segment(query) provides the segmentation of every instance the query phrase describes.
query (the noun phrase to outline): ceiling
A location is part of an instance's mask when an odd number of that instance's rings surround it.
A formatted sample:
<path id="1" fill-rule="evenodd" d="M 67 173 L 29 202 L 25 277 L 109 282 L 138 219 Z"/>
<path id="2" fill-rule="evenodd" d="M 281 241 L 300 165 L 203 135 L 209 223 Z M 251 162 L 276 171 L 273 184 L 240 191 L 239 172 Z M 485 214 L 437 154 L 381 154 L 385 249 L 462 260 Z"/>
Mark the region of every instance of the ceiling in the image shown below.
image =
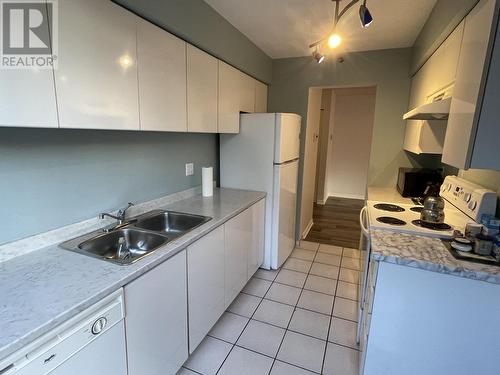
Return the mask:
<path id="1" fill-rule="evenodd" d="M 296 57 L 310 54 L 309 44 L 322 38 L 331 31 L 334 8 L 334 3 L 328 0 L 204 0 L 213 8 L 272 58 Z M 360 51 L 407 47 L 411 47 L 428 17 L 437 0 L 367 0 L 367 5 L 375 21 L 366 29 L 361 28 L 358 15 L 359 4 L 354 5 L 340 20 L 338 30 L 343 39 L 342 51 Z M 341 8 L 347 4 L 349 0 L 342 0 Z"/>

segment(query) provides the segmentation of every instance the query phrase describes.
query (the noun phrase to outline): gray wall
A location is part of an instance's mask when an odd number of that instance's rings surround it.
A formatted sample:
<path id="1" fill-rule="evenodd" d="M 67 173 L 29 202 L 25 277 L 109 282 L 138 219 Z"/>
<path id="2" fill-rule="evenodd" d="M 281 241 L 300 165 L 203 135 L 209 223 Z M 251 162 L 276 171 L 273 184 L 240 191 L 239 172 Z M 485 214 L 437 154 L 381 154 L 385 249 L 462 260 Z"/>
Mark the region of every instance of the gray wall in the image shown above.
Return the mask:
<path id="1" fill-rule="evenodd" d="M 0 206 L 1 210 L 0 244 L 96 216 L 101 212 L 119 208 L 128 202 L 142 202 L 201 184 L 201 166 L 218 166 L 217 135 L 144 132 L 70 130 L 54 129 L 24 129 L 0 128 Z M 185 162 L 195 162 L 195 176 L 185 177 Z"/>
<path id="2" fill-rule="evenodd" d="M 411 166 L 413 162 L 402 149 L 404 134 L 404 122 L 401 116 L 407 111 L 410 85 L 409 72 L 411 49 L 393 49 L 346 54 L 344 63 L 340 63 L 333 59 L 328 59 L 318 65 L 310 56 L 297 58 L 278 59 L 273 61 L 273 80 L 270 86 L 269 111 L 295 112 L 302 116 L 301 152 L 303 156 L 305 145 L 305 133 L 308 98 L 308 88 L 313 87 L 334 87 L 377 86 L 375 115 L 368 181 L 369 186 L 395 186 L 399 166 Z M 303 160 L 301 160 L 299 171 L 301 177 L 303 169 Z M 302 182 L 299 178 L 299 198 L 302 190 Z"/>
<path id="3" fill-rule="evenodd" d="M 113 0 L 119 4 L 196 46 L 236 67 L 255 78 L 267 83 L 271 82 L 272 66 L 272 60 L 261 50 L 206 3 L 201 0 Z"/>
<path id="4" fill-rule="evenodd" d="M 461 21 L 470 11 L 476 5 L 479 0 L 438 0 L 429 17 L 417 38 L 414 44 L 411 68 L 411 73 L 414 74 L 425 62 L 432 54 L 444 41 Z"/>

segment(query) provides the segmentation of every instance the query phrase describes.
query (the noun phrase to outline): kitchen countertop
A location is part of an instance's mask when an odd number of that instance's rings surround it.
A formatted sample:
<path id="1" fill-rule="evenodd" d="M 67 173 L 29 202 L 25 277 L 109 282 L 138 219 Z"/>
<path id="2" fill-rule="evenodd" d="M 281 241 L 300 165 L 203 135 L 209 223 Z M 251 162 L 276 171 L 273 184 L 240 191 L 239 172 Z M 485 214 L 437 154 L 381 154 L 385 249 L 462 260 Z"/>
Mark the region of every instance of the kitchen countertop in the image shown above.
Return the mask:
<path id="1" fill-rule="evenodd" d="M 371 229 L 370 233 L 372 252 L 372 259 L 380 261 L 402 265 L 437 272 L 483 281 L 491 283 L 500 284 L 500 267 L 493 266 L 458 260 L 452 256 L 440 239 L 394 232 L 385 230 L 375 230 Z"/>
<path id="2" fill-rule="evenodd" d="M 368 187 L 368 196 L 367 200 L 372 201 L 393 203 L 408 204 L 412 204 L 411 198 L 406 198 L 402 197 L 395 187 Z"/>
<path id="3" fill-rule="evenodd" d="M 148 271 L 179 252 L 190 244 L 265 197 L 266 193 L 227 189 L 214 189 L 214 198 L 204 198 L 200 195 L 157 208 L 209 216 L 212 220 L 158 249 L 152 254 L 130 265 L 122 266 L 61 249 L 57 246 L 52 246 L 0 263 L 0 359 L 3 359 L 52 329 Z"/>

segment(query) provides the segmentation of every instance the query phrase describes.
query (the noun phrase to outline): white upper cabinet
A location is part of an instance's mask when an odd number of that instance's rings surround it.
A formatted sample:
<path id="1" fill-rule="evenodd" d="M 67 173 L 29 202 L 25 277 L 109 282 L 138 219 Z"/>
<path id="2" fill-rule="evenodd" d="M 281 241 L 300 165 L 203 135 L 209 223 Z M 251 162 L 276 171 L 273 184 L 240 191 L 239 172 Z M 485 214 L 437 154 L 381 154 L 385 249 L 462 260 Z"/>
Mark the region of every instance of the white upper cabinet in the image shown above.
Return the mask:
<path id="1" fill-rule="evenodd" d="M 256 80 L 255 81 L 255 112 L 258 113 L 266 113 L 267 111 L 268 90 L 268 86 L 267 85 Z"/>
<path id="2" fill-rule="evenodd" d="M 233 67 L 219 60 L 219 92 L 218 111 L 219 115 L 218 120 L 218 133 L 239 133 L 240 100 L 240 94 L 242 73 Z"/>
<path id="3" fill-rule="evenodd" d="M 492 44 L 498 19 L 498 13 L 495 0 L 481 0 L 465 19 L 465 26 L 453 97 L 451 104 L 444 145 L 442 161 L 447 164 L 463 169 L 474 168 L 500 169 L 500 155 L 498 143 L 500 136 L 500 127 L 498 123 L 500 103 L 498 95 L 500 60 L 499 42 L 497 37 L 494 48 Z"/>
<path id="4" fill-rule="evenodd" d="M 219 61 L 219 101 L 218 110 L 219 114 L 218 125 L 218 133 L 239 133 L 240 112 L 252 113 L 255 111 L 256 93 L 255 80 L 251 77 L 224 62 Z"/>
<path id="5" fill-rule="evenodd" d="M 213 133 L 217 133 L 218 73 L 218 60 L 208 54 L 193 46 L 187 45 L 187 110 L 188 131 L 192 132 Z"/>
<path id="6" fill-rule="evenodd" d="M 59 56 L 58 67 L 55 71 L 60 127 L 69 128 L 139 130 L 138 92 L 136 50 L 136 17 L 111 1 L 93 0 L 65 0 L 59 2 Z"/>
<path id="7" fill-rule="evenodd" d="M 464 28 L 464 22 L 462 22 L 436 51 L 415 75 L 411 81 L 410 103 L 409 108 L 410 110 L 418 106 L 432 101 L 434 96 L 446 88 L 447 94 L 451 94 L 453 91 L 451 87 L 455 81 L 458 61 Z M 438 121 L 408 120 L 406 125 L 404 145 L 404 149 L 413 153 L 418 154 L 424 153 L 431 154 L 441 154 L 443 149 L 444 137 L 446 129 L 446 121 Z"/>
<path id="8" fill-rule="evenodd" d="M 240 111 L 242 112 L 251 113 L 255 112 L 255 80 L 251 77 L 240 71 Z"/>
<path id="9" fill-rule="evenodd" d="M 137 47 L 140 113 L 140 130 L 163 131 L 174 131 L 183 132 L 187 131 L 186 64 L 186 43 L 156 26 L 140 18 L 137 18 Z"/>
<path id="10" fill-rule="evenodd" d="M 52 69 L 0 69 L 0 126 L 23 127 L 35 127 L 54 128 L 58 127 L 54 82 Z M 49 32 L 48 27 L 41 31 L 44 35 L 43 39 L 47 41 Z"/>

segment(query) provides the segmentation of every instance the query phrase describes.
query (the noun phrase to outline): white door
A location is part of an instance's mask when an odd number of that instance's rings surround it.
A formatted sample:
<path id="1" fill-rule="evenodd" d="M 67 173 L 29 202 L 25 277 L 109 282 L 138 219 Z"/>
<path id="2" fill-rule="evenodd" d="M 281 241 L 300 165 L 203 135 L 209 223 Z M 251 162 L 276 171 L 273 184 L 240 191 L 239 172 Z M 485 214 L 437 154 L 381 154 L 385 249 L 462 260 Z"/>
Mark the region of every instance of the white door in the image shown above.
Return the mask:
<path id="1" fill-rule="evenodd" d="M 0 69 L 0 126 L 17 127 L 36 127 L 57 128 L 58 124 L 56 107 L 55 90 L 53 76 L 53 69 Z M 37 33 L 43 33 L 45 41 L 49 33 L 47 23 L 37 29 Z M 47 11 L 40 10 L 45 13 Z"/>
<path id="2" fill-rule="evenodd" d="M 186 63 L 186 43 L 147 21 L 137 18 L 137 41 L 140 119 L 141 130 L 162 131 L 176 131 L 187 132 Z"/>
<path id="3" fill-rule="evenodd" d="M 224 229 L 225 239 L 224 243 L 225 251 L 225 307 L 229 306 L 246 284 L 248 279 L 248 267 L 247 263 L 248 256 L 251 252 L 252 248 L 252 233 L 253 215 L 251 207 L 230 220 L 224 224 Z"/>
<path id="4" fill-rule="evenodd" d="M 265 216 L 265 208 L 266 200 L 262 199 L 251 207 L 252 215 L 253 219 L 252 224 L 252 248 L 251 252 L 248 257 L 248 272 L 247 279 L 250 279 L 252 277 L 259 267 L 261 267 L 264 261 L 264 250 Z"/>
<path id="5" fill-rule="evenodd" d="M 183 251 L 159 265 L 124 287 L 125 295 L 125 307 L 126 315 L 125 319 L 128 366 L 128 375 L 154 375 L 175 374 L 188 357 L 187 296 L 186 251 Z"/>
<path id="6" fill-rule="evenodd" d="M 316 172 L 318 149 L 318 144 L 322 97 L 323 89 L 309 89 L 308 111 L 307 115 L 305 137 L 304 162 L 303 172 L 301 177 L 302 181 L 302 192 L 300 212 L 299 234 L 301 238 L 305 238 L 313 225 L 313 210 L 315 198 Z"/>
<path id="7" fill-rule="evenodd" d="M 188 132 L 217 133 L 218 103 L 218 60 L 212 56 L 193 46 L 187 44 L 187 110 Z"/>
<path id="8" fill-rule="evenodd" d="M 110 1 L 92 0 L 66 0 L 58 2 L 59 10 L 59 46 L 58 67 L 55 72 L 60 128 L 110 129 L 123 130 L 139 130 L 139 113 L 136 50 L 136 19 L 134 15 Z"/>
<path id="9" fill-rule="evenodd" d="M 298 161 L 294 161 L 289 163 L 274 166 L 274 182 L 273 220 L 272 237 L 273 237 L 271 263 L 271 267 L 275 269 L 281 266 L 291 253 L 295 245 L 295 230 L 296 208 L 297 188 L 298 166 Z"/>
<path id="10" fill-rule="evenodd" d="M 275 152 L 274 163 L 282 163 L 296 159 L 299 157 L 300 149 L 300 134 L 301 116 L 294 114 L 276 113 L 275 143 Z"/>
<path id="11" fill-rule="evenodd" d="M 225 304 L 224 300 L 225 296 L 225 271 L 224 266 L 225 262 L 224 243 L 224 227 L 220 226 L 208 234 L 192 244 L 187 249 L 188 281 L 188 291 L 189 345 L 190 354 L 192 353 L 203 339 L 225 310 Z"/>

